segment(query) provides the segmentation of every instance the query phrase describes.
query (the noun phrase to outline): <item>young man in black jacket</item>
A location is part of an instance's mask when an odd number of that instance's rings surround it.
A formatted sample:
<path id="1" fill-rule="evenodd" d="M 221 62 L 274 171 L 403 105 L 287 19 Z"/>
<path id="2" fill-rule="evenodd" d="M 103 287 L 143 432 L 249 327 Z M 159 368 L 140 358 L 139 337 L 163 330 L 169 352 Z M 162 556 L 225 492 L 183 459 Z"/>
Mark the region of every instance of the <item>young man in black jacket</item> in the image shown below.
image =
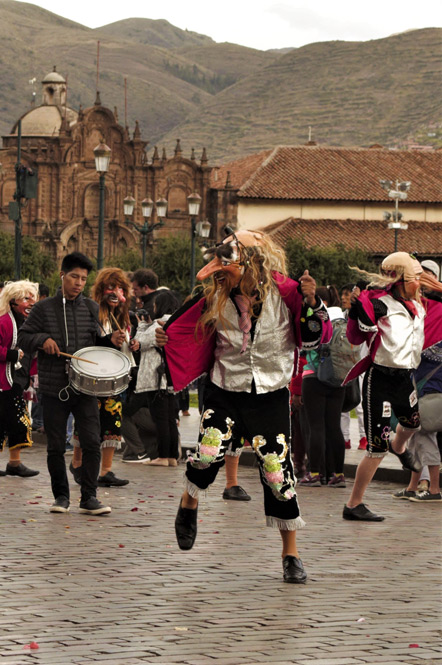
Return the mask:
<path id="1" fill-rule="evenodd" d="M 71 411 L 74 416 L 83 453 L 80 512 L 95 515 L 110 513 L 112 509 L 100 503 L 96 496 L 100 459 L 100 424 L 97 397 L 75 392 L 70 388 L 66 360 L 59 352 L 72 354 L 82 348 L 96 345 L 120 347 L 125 335 L 118 331 L 109 336 L 101 337 L 98 321 L 98 305 L 82 295 L 92 265 L 89 259 L 81 253 L 75 252 L 64 257 L 61 267 L 61 288 L 54 297 L 43 300 L 37 303 L 19 333 L 19 347 L 30 354 L 38 350 L 38 369 L 40 390 L 43 396 L 43 420 L 48 443 L 47 460 L 55 500 L 49 512 L 66 513 L 69 509 L 69 486 L 64 458 L 67 420 Z"/>

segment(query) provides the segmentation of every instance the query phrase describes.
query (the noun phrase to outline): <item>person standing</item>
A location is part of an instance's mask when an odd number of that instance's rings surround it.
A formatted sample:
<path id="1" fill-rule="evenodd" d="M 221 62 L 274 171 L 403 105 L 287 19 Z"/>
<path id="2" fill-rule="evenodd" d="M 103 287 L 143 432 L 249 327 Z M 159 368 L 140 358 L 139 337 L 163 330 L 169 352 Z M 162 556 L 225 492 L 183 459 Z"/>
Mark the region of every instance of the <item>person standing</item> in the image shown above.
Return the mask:
<path id="1" fill-rule="evenodd" d="M 159 283 L 157 274 L 152 269 L 140 268 L 134 272 L 131 279 L 133 294 L 136 298 L 141 300 L 142 304 L 142 308 L 146 310 L 152 321 L 154 317 L 153 303 L 158 286 Z"/>
<path id="2" fill-rule="evenodd" d="M 7 475 L 23 477 L 30 477 L 38 475 L 39 471 L 28 468 L 21 462 L 20 455 L 21 448 L 32 446 L 31 431 L 31 422 L 26 402 L 23 396 L 23 391 L 29 386 L 30 380 L 31 356 L 23 352 L 17 344 L 18 330 L 29 315 L 38 297 L 38 284 L 25 280 L 10 282 L 5 285 L 0 294 L 0 445 L 3 450 L 7 438 L 9 450 L 9 461 L 5 471 L 0 471 L 1 476 Z"/>
<path id="3" fill-rule="evenodd" d="M 118 268 L 108 267 L 99 271 L 92 289 L 92 297 L 99 306 L 99 319 L 103 332 L 110 335 L 115 329 L 124 330 L 126 337 L 120 349 L 129 359 L 132 367 L 136 366 L 131 352 L 138 349 L 138 343 L 130 339 L 129 298 L 130 284 L 123 271 Z M 107 487 L 122 487 L 130 482 L 126 479 L 118 478 L 111 469 L 115 450 L 121 448 L 122 400 L 120 395 L 98 397 L 98 402 L 100 417 L 101 447 L 101 467 L 97 485 Z M 81 481 L 82 455 L 77 429 L 75 429 L 73 438 L 74 448 L 73 460 L 69 468 L 77 483 Z"/>
<path id="4" fill-rule="evenodd" d="M 101 337 L 98 321 L 98 305 L 84 296 L 83 292 L 92 264 L 86 256 L 78 252 L 65 255 L 61 265 L 61 287 L 55 296 L 37 303 L 19 333 L 19 346 L 30 354 L 38 350 L 38 368 L 40 389 L 43 395 L 43 418 L 47 441 L 47 460 L 54 500 L 49 512 L 64 513 L 69 510 L 70 493 L 64 456 L 65 450 L 67 421 L 70 413 L 74 415 L 83 453 L 83 466 L 81 480 L 80 513 L 98 515 L 110 513 L 111 508 L 102 504 L 96 496 L 100 459 L 100 426 L 98 406 L 96 397 L 74 391 L 69 384 L 66 359 L 59 352 L 72 354 L 82 348 L 95 345 L 120 347 L 125 335 L 117 331 L 105 337 Z"/>

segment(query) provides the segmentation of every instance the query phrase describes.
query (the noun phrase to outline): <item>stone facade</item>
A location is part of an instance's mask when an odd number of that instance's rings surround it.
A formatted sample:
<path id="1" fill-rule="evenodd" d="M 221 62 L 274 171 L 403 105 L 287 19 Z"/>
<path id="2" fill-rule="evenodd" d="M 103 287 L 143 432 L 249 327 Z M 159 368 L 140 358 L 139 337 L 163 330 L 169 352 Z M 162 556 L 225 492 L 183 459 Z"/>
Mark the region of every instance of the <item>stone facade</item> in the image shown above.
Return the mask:
<path id="1" fill-rule="evenodd" d="M 99 200 L 99 178 L 96 171 L 93 150 L 103 140 L 111 149 L 111 164 L 105 179 L 105 223 L 104 254 L 105 258 L 121 254 L 126 248 L 141 247 L 141 236 L 135 229 L 125 224 L 122 200 L 130 193 L 137 201 L 131 220 L 142 226 L 144 222 L 141 210 L 141 201 L 148 197 L 154 201 L 164 197 L 168 202 L 168 210 L 163 227 L 151 234 L 150 240 L 170 234 L 191 232 L 186 197 L 196 191 L 202 198 L 199 218 L 202 222 L 208 215 L 208 197 L 211 170 L 204 150 L 198 162 L 193 151 L 189 158 L 183 157 L 179 139 L 172 158 L 168 158 L 163 150 L 161 157 L 156 146 L 150 160 L 145 149 L 149 143 L 141 139 L 138 122 L 131 138 L 128 129 L 119 124 L 117 110 L 112 111 L 101 104 L 99 92 L 92 108 L 76 111 L 66 106 L 66 81 L 55 70 L 42 81 L 43 90 L 42 104 L 21 116 L 21 163 L 32 168 L 38 167 L 38 189 L 37 198 L 29 200 L 22 212 L 23 233 L 36 239 L 57 261 L 67 252 L 78 250 L 92 257 L 97 255 Z M 15 165 L 17 161 L 18 120 L 9 135 L 4 137 L 0 157 L 3 168 L 0 174 L 0 230 L 13 232 L 14 223 L 8 219 L 8 207 L 15 191 Z M 154 211 L 150 223 L 157 222 Z"/>

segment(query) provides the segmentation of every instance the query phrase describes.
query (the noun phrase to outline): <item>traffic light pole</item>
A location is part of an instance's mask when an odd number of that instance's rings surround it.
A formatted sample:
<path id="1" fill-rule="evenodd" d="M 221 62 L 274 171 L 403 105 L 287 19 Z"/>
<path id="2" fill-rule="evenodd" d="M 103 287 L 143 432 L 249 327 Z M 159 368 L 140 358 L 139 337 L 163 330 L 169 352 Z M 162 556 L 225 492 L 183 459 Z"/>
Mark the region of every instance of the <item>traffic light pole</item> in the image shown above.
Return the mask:
<path id="1" fill-rule="evenodd" d="M 21 188 L 21 172 L 20 174 L 21 166 L 21 120 L 18 120 L 18 127 L 17 157 L 16 172 L 16 190 L 14 198 L 16 199 L 17 207 L 17 218 L 15 221 L 15 235 L 14 258 L 14 275 L 16 280 L 19 280 L 21 276 L 21 264 L 22 242 L 22 229 L 21 206 L 22 193 Z"/>

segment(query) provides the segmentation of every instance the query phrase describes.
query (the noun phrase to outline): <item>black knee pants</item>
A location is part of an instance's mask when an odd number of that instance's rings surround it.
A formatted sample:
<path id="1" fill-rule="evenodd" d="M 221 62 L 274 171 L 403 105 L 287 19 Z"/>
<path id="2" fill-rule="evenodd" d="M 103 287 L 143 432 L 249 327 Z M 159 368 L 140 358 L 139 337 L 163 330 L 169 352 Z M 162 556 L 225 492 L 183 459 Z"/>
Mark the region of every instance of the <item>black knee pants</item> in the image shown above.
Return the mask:
<path id="1" fill-rule="evenodd" d="M 208 383 L 204 395 L 204 406 L 201 418 L 199 442 L 196 451 L 189 458 L 186 471 L 189 492 L 195 496 L 214 482 L 219 470 L 224 464 L 224 456 L 232 440 L 236 446 L 241 439 L 248 440 L 256 453 L 260 470 L 260 477 L 264 492 L 264 503 L 267 525 L 286 530 L 294 530 L 305 525 L 301 518 L 295 488 L 296 484 L 290 450 L 290 418 L 289 391 L 285 388 L 265 394 L 230 392 Z"/>

